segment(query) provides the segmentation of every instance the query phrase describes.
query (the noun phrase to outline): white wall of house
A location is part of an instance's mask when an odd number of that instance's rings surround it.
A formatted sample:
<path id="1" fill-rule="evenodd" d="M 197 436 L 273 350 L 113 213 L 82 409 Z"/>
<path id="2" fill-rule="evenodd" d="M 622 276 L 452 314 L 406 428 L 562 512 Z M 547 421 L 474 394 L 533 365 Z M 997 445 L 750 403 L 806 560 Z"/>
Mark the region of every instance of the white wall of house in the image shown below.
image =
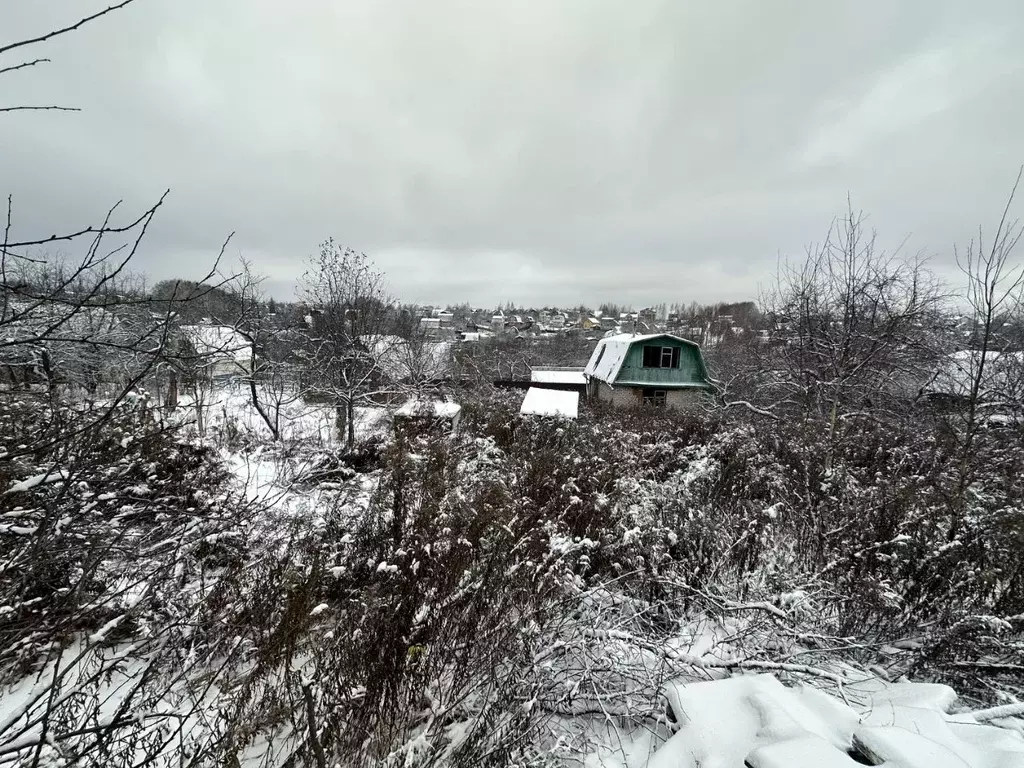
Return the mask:
<path id="1" fill-rule="evenodd" d="M 705 395 L 703 391 L 698 389 L 675 389 L 667 391 L 666 406 L 672 408 L 679 410 L 689 410 L 698 406 Z"/>
<path id="2" fill-rule="evenodd" d="M 617 407 L 627 407 L 640 405 L 640 401 L 638 391 L 627 387 L 612 387 L 603 382 L 596 382 L 596 390 L 595 394 L 597 399 L 604 402 L 608 402 Z"/>
<path id="3" fill-rule="evenodd" d="M 600 401 L 610 403 L 616 407 L 629 407 L 642 405 L 642 389 L 621 386 L 617 387 L 612 387 L 603 382 L 591 381 L 590 395 Z M 692 388 L 666 390 L 666 407 L 681 410 L 689 410 L 698 407 L 705 395 L 701 390 Z"/>

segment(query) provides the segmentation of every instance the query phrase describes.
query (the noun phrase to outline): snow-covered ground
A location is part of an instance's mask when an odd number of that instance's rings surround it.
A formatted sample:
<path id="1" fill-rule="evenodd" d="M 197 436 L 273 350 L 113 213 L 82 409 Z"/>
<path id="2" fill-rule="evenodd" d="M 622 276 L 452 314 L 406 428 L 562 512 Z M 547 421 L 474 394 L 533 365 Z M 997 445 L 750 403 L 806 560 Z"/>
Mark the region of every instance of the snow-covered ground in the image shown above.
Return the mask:
<path id="1" fill-rule="evenodd" d="M 955 713 L 956 692 L 943 685 L 904 682 L 890 683 L 851 669 L 837 673 L 843 684 L 811 680 L 787 685 L 771 674 L 731 673 L 713 668 L 714 659 L 708 659 L 710 680 L 694 682 L 689 678 L 666 680 L 660 690 L 647 691 L 651 704 L 661 705 L 667 717 L 630 717 L 609 707 L 607 712 L 583 711 L 539 718 L 543 746 L 555 764 L 600 768 L 847 768 L 861 764 L 911 768 L 1014 768 L 1024 765 L 1024 724 L 991 712 Z M 99 722 L 112 720 L 120 705 L 147 672 L 147 654 L 135 643 L 87 652 L 85 639 L 64 653 L 59 673 L 55 664 L 4 689 L 0 704 L 0 728 L 19 735 L 0 744 L 0 764 L 22 753 L 18 745 L 36 743 L 45 726 L 40 718 L 54 674 L 62 675 L 66 691 L 95 702 Z M 196 751 L 223 726 L 222 720 L 230 711 L 234 681 L 245 679 L 248 665 L 226 675 L 194 669 L 147 703 L 131 743 L 136 759 L 154 758 L 153 765 L 176 765 L 185 751 Z M 237 755 L 240 765 L 284 767 L 305 738 L 286 724 L 257 739 Z M 57 744 L 43 746 L 39 766 L 65 766 L 66 750 Z M 471 723 L 453 723 L 449 729 L 454 743 Z M 422 733 L 411 738 L 409 755 L 413 755 Z"/>
<path id="2" fill-rule="evenodd" d="M 202 414 L 205 431 L 233 429 L 262 441 L 269 435 L 268 427 L 252 403 L 248 389 L 240 384 L 228 381 L 215 387 L 202 401 Z M 296 397 L 282 398 L 279 421 L 282 440 L 332 448 L 338 444 L 335 409 L 328 405 L 307 403 Z M 373 437 L 385 437 L 390 429 L 390 408 L 357 406 L 355 410 L 356 423 L 355 428 L 357 442 Z M 196 422 L 196 402 L 194 396 L 182 394 L 177 418 Z M 261 392 L 260 397 L 267 412 L 274 413 L 274 399 L 271 393 Z"/>

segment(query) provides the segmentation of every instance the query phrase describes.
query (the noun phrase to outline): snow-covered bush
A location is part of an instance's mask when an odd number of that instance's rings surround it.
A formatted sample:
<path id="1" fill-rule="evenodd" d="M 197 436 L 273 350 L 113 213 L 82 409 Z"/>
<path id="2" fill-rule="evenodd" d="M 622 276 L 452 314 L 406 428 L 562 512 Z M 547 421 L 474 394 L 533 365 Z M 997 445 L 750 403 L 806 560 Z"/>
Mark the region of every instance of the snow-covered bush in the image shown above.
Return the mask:
<path id="1" fill-rule="evenodd" d="M 180 442 L 155 419 L 145 397 L 129 397 L 85 437 L 67 433 L 60 417 L 26 398 L 4 400 L 3 544 L 7 547 L 5 672 L 12 680 L 84 645 L 92 665 L 82 682 L 57 681 L 89 696 L 118 664 L 108 656 L 124 649 L 153 660 L 131 706 L 165 707 L 203 680 L 205 725 L 189 729 L 190 750 L 211 762 L 280 745 L 283 759 L 328 766 L 332 760 L 399 765 L 534 764 L 541 744 L 556 750 L 564 718 L 602 717 L 667 738 L 665 695 L 670 680 L 727 674 L 734 667 L 773 671 L 834 684 L 822 667 L 840 661 L 965 683 L 968 674 L 995 676 L 1017 664 L 1022 585 L 1011 555 L 1020 544 L 1020 457 L 1010 434 L 992 432 L 979 443 L 989 463 L 973 476 L 971 514 L 951 539 L 946 502 L 957 489 L 957 456 L 937 421 L 917 413 L 900 429 L 852 421 L 833 434 L 827 460 L 815 425 L 750 418 L 737 412 L 687 416 L 596 409 L 574 423 L 520 418 L 514 395 L 483 392 L 478 402 L 466 397 L 460 433 L 398 431 L 363 464 L 318 450 L 246 450 L 231 461 L 272 465 L 273 482 L 288 487 L 289 505 L 243 501 L 224 492 L 224 470 L 211 450 Z M 133 722 L 103 728 L 104 737 L 158 751 L 173 728 Z M 74 696 L 55 716 L 66 733 L 97 713 L 99 705 Z"/>
<path id="2" fill-rule="evenodd" d="M 13 709 L 0 728 L 0 747 L 5 755 L 33 749 L 47 741 L 58 744 L 57 755 L 80 755 L 81 764 L 109 764 L 107 750 L 157 754 L 174 734 L 180 735 L 183 678 L 232 656 L 233 635 L 225 631 L 222 612 L 227 586 L 247 560 L 247 548 L 242 532 L 247 506 L 225 492 L 225 473 L 209 450 L 178 441 L 174 433 L 159 426 L 143 393 L 135 393 L 90 422 L 89 431 L 76 430 L 80 413 L 66 413 L 27 394 L 0 399 L 0 513 L 0 603 L 2 607 L 0 670 L 5 685 L 36 684 L 12 702 Z M 137 719 L 138 713 L 152 712 L 147 720 Z"/>

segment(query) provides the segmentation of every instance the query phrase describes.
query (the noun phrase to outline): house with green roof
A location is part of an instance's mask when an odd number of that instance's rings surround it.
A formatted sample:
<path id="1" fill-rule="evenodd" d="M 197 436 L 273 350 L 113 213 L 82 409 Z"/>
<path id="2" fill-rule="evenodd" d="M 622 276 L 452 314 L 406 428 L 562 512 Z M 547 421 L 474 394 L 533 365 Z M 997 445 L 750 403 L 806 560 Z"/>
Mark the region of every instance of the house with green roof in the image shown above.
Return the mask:
<path id="1" fill-rule="evenodd" d="M 652 405 L 681 409 L 691 408 L 707 398 L 714 389 L 699 347 L 696 343 L 667 333 L 641 335 L 623 334 L 609 336 L 599 341 L 584 371 L 588 397 L 622 407 Z"/>

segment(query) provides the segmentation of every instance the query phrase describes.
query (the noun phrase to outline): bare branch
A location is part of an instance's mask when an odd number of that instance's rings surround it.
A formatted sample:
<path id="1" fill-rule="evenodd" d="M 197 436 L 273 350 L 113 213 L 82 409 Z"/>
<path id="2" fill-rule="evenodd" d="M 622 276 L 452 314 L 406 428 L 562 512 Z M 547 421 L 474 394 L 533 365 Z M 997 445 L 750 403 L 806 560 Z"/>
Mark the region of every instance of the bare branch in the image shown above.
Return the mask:
<path id="1" fill-rule="evenodd" d="M 0 68 L 0 74 L 11 72 L 18 70 L 28 68 L 43 63 L 49 63 L 51 60 L 47 58 L 34 59 L 36 60 L 26 62 L 16 65 Z"/>
<path id="2" fill-rule="evenodd" d="M 96 13 L 81 19 L 76 23 L 66 27 L 52 31 L 37 37 L 11 43 L 0 47 L 0 54 L 22 47 L 46 41 L 58 36 L 78 29 L 88 23 L 131 4 L 135 0 L 125 0 Z"/>
<path id="3" fill-rule="evenodd" d="M 5 242 L 5 247 L 8 251 L 12 248 L 23 248 L 44 245 L 56 242 L 70 241 L 89 234 L 115 234 L 128 232 L 149 219 L 161 207 L 170 191 L 169 189 L 162 194 L 157 203 L 148 209 L 132 222 L 122 226 L 110 226 L 106 223 L 100 227 L 88 227 L 78 231 L 61 235 L 52 235 L 48 238 L 15 242 Z M 113 211 L 119 205 L 120 201 L 110 210 Z"/>
<path id="4" fill-rule="evenodd" d="M 57 111 L 78 112 L 82 111 L 81 108 L 59 106 L 55 105 L 48 105 L 46 106 L 26 106 L 0 107 L 0 112 L 33 111 Z"/>

